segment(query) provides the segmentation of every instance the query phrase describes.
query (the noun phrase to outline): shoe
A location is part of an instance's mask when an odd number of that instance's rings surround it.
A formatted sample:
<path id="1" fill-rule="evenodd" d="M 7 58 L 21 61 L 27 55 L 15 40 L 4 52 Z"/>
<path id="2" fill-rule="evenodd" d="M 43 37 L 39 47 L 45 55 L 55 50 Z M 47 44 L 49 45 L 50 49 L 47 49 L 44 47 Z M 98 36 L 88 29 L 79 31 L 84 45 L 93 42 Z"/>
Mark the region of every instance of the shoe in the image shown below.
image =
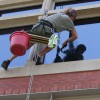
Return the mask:
<path id="1" fill-rule="evenodd" d="M 9 63 L 10 65 L 10 60 L 7 60 L 3 61 L 3 63 L 1 65 L 6 71 L 8 68 Z"/>
<path id="2" fill-rule="evenodd" d="M 40 60 L 40 59 L 39 55 L 37 58 L 36 65 L 38 65 L 42 64 Z"/>

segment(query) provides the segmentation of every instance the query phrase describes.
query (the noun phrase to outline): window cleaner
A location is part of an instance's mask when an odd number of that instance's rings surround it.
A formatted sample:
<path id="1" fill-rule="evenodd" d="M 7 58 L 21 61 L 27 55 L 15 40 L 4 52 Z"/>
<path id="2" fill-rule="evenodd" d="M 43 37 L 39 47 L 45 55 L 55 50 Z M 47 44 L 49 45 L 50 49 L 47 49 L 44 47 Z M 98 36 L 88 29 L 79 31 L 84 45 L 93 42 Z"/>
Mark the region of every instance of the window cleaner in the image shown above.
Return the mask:
<path id="1" fill-rule="evenodd" d="M 45 34 L 49 34 L 51 36 L 53 34 L 51 30 L 51 29 L 54 30 L 56 33 L 61 32 L 66 30 L 67 31 L 71 31 L 72 35 L 71 37 L 66 39 L 62 44 L 62 48 L 65 48 L 63 47 L 67 46 L 68 43 L 77 39 L 78 37 L 78 35 L 73 22 L 76 18 L 77 16 L 77 11 L 75 9 L 69 8 L 65 8 L 67 9 L 61 10 L 63 11 L 55 14 L 53 14 L 45 18 L 45 20 L 43 19 L 42 21 L 35 24 L 34 27 L 38 24 L 41 23 L 43 23 L 38 26 L 38 27 L 34 29 L 35 30 L 31 32 L 35 33 L 33 32 L 38 33 L 41 35 L 42 33 L 42 36 L 45 36 Z M 50 46 L 46 46 L 45 48 L 38 53 L 38 55 L 40 58 L 47 53 L 53 49 L 53 48 L 48 47 Z M 4 61 L 3 60 L 2 67 L 5 69 L 7 69 L 9 64 Z M 10 61 L 11 64 L 11 61 L 17 57 L 16 55 L 12 55 L 8 60 Z M 33 44 L 35 43 L 30 43 L 29 49 Z M 53 29 L 52 28 L 53 25 Z M 6 66 L 3 66 L 4 65 Z"/>

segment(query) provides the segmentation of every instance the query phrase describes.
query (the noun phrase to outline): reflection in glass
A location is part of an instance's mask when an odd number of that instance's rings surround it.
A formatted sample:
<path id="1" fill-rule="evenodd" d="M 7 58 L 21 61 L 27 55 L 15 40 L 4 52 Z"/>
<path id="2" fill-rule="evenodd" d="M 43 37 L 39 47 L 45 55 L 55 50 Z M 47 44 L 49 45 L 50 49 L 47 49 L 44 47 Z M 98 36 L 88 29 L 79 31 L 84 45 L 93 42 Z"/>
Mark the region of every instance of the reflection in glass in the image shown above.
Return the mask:
<path id="1" fill-rule="evenodd" d="M 100 23 L 94 23 L 96 24 L 92 24 L 82 25 L 76 26 L 76 29 L 78 34 L 78 38 L 75 42 L 74 40 L 75 47 L 79 44 L 85 44 L 87 48 L 86 52 L 82 55 L 84 55 L 84 58 L 85 60 L 90 59 L 99 59 L 100 57 L 99 50 L 100 52 L 100 45 L 99 47 L 100 39 Z M 46 55 L 45 61 L 46 65 L 48 63 L 52 63 L 55 58 L 56 54 L 56 48 L 50 52 Z M 60 46 L 61 46 L 63 42 L 64 42 L 67 37 L 68 39 L 68 32 L 66 31 L 62 32 L 60 34 L 60 40 L 61 38 L 60 42 Z M 61 52 L 60 55 L 62 57 L 64 56 Z M 64 49 L 68 49 L 68 45 L 67 47 Z M 53 60 L 50 60 L 51 59 Z"/>

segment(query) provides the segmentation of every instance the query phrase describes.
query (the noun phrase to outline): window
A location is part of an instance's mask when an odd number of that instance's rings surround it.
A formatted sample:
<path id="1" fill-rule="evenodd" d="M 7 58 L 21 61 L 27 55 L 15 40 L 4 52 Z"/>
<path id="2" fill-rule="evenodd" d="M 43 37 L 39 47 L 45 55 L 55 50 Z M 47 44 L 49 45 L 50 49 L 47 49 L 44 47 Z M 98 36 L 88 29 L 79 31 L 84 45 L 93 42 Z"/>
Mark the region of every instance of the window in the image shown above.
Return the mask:
<path id="1" fill-rule="evenodd" d="M 100 24 L 100 20 L 98 20 L 98 18 L 100 19 L 100 17 L 92 19 L 86 19 L 82 21 L 80 20 L 76 22 L 78 23 L 74 23 L 78 26 L 75 26 L 77 31 L 78 35 L 79 38 L 75 41 L 74 40 L 75 47 L 79 44 L 85 44 L 87 48 L 86 52 L 82 55 L 84 55 L 84 58 L 85 60 L 90 59 L 96 59 L 100 58 L 99 51 L 100 51 L 99 44 L 99 37 L 100 27 L 99 29 Z M 63 3 L 59 2 L 61 3 L 56 3 L 55 8 L 56 9 L 62 9 L 68 7 L 75 7 L 91 5 L 100 4 L 100 1 L 98 0 L 89 0 L 91 1 L 87 0 L 89 1 L 85 0 L 82 1 L 78 0 L 80 1 L 75 1 L 69 2 L 71 1 L 67 2 L 69 1 Z M 45 63 L 52 63 L 55 58 L 56 54 L 56 48 L 50 52 L 46 55 Z M 61 39 L 60 43 L 60 47 L 64 41 L 64 40 L 68 38 L 68 32 L 64 31 L 65 32 L 61 32 L 60 39 Z M 62 57 L 65 55 L 61 53 L 60 52 L 60 56 Z M 52 59 L 52 61 L 48 60 L 50 56 L 51 60 Z M 52 58 L 51 58 L 50 54 L 51 55 L 51 54 L 55 56 L 52 56 Z M 68 49 L 68 45 L 67 47 L 64 49 Z M 93 2 L 94 1 L 96 2 Z"/>
<path id="2" fill-rule="evenodd" d="M 85 59 L 96 59 L 100 58 L 99 51 L 100 51 L 99 42 L 100 42 L 99 37 L 100 33 L 99 35 L 100 30 L 99 25 L 100 27 L 100 23 L 96 23 L 92 24 L 88 24 L 84 25 L 76 26 L 76 28 L 78 32 L 79 38 L 78 39 L 78 43 L 84 43 L 86 45 L 87 49 L 87 50 L 84 54 Z"/>
<path id="3" fill-rule="evenodd" d="M 4 14 L 2 14 L 2 17 L 6 17 L 19 15 L 24 15 L 28 14 L 26 15 L 30 14 L 34 14 L 39 13 L 40 9 L 32 9 L 34 10 L 29 10 L 17 12 L 8 13 Z"/>
<path id="4" fill-rule="evenodd" d="M 1 48 L 0 53 L 0 66 L 3 60 L 7 60 L 11 55 L 10 48 L 10 42 L 9 38 L 10 34 L 6 34 L 8 35 L 1 35 L 0 38 L 0 43 L 3 45 L 0 45 L 0 50 Z M 27 59 L 29 54 L 29 49 L 25 55 L 20 57 L 13 61 L 10 65 L 11 67 L 16 66 L 20 66 L 25 65 Z"/>
<path id="5" fill-rule="evenodd" d="M 100 35 L 99 37 L 100 33 L 99 35 L 100 30 L 99 25 L 100 27 L 100 23 L 96 23 L 92 24 L 80 25 L 76 26 L 76 28 L 78 35 L 78 39 L 74 41 L 75 48 L 78 44 L 82 44 L 86 45 L 87 49 L 85 53 L 84 54 L 83 53 L 84 57 L 85 60 L 90 59 L 99 59 L 100 57 L 99 53 L 100 49 L 99 45 L 100 41 L 100 37 L 99 39 Z M 50 52 L 46 55 L 45 63 L 52 63 L 55 58 L 56 54 L 56 48 Z M 66 39 L 68 38 L 68 32 L 66 31 L 59 33 L 61 34 L 60 37 L 61 41 L 60 42 L 60 47 L 61 45 L 65 40 Z M 60 56 L 62 57 L 65 55 L 62 53 L 60 53 Z M 68 49 L 68 45 L 67 47 L 64 49 Z M 51 55 L 55 55 L 53 56 L 51 58 Z M 53 60 L 50 61 L 50 60 L 51 59 Z M 49 58 L 50 56 L 50 58 L 49 60 Z"/>
<path id="6" fill-rule="evenodd" d="M 2 16 L 0 17 L 7 17 L 11 16 L 22 15 L 30 14 L 34 13 L 32 14 L 36 13 L 34 14 L 39 13 L 40 9 L 41 9 L 42 5 L 38 5 L 40 6 L 36 6 L 32 7 L 34 6 L 30 7 L 22 8 L 9 10 L 2 11 Z"/>
<path id="7" fill-rule="evenodd" d="M 2 43 L 2 45 L 0 45 L 1 50 L 0 51 L 0 57 L 1 55 L 0 60 L 0 66 L 2 62 L 2 61 L 7 59 L 11 56 L 10 47 L 10 42 L 9 38 L 11 33 L 15 31 L 22 30 L 20 29 L 25 29 L 26 30 L 31 28 L 33 26 L 26 26 L 22 27 L 19 27 L 7 29 L 0 29 L 0 35 L 1 33 L 0 38 L 0 43 Z M 34 8 L 30 9 L 26 10 L 28 9 L 20 9 L 12 11 L 13 10 L 9 11 L 5 11 L 3 12 L 1 17 L 16 16 L 17 15 L 24 14 L 35 13 L 39 13 L 41 6 L 37 7 L 39 8 Z M 24 56 L 21 56 L 17 58 L 11 62 L 10 67 L 18 66 L 16 67 L 21 66 L 25 65 L 28 58 L 29 54 L 30 51 L 28 50 Z"/>
<path id="8" fill-rule="evenodd" d="M 81 3 L 79 2 L 78 4 L 76 1 L 72 1 L 72 3 L 70 2 L 58 3 L 56 3 L 55 8 L 56 9 L 62 9 L 68 7 L 80 7 L 90 5 L 100 4 L 100 1 L 98 0 L 96 0 L 98 1 L 94 0 L 96 2 L 93 2 L 93 0 L 92 0 L 91 1 L 91 2 L 88 2 L 84 1 Z"/>

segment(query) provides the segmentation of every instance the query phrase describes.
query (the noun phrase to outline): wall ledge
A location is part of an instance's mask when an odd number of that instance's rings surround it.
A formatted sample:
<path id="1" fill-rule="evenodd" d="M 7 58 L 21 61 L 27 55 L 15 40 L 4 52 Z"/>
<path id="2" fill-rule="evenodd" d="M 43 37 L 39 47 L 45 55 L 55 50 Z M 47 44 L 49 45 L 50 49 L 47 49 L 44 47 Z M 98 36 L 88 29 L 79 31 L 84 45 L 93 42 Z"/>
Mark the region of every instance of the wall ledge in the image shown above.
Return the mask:
<path id="1" fill-rule="evenodd" d="M 52 74 L 62 73 L 73 72 L 87 71 L 100 70 L 100 59 L 96 59 L 94 60 L 85 60 L 79 61 L 67 62 L 57 63 L 49 64 L 39 65 L 35 65 L 33 61 L 32 62 L 28 61 L 27 64 L 27 65 L 20 67 L 14 68 L 10 68 L 6 71 L 2 69 L 0 69 L 0 78 L 4 78 L 19 77 L 30 76 L 31 74 L 36 75 Z"/>

